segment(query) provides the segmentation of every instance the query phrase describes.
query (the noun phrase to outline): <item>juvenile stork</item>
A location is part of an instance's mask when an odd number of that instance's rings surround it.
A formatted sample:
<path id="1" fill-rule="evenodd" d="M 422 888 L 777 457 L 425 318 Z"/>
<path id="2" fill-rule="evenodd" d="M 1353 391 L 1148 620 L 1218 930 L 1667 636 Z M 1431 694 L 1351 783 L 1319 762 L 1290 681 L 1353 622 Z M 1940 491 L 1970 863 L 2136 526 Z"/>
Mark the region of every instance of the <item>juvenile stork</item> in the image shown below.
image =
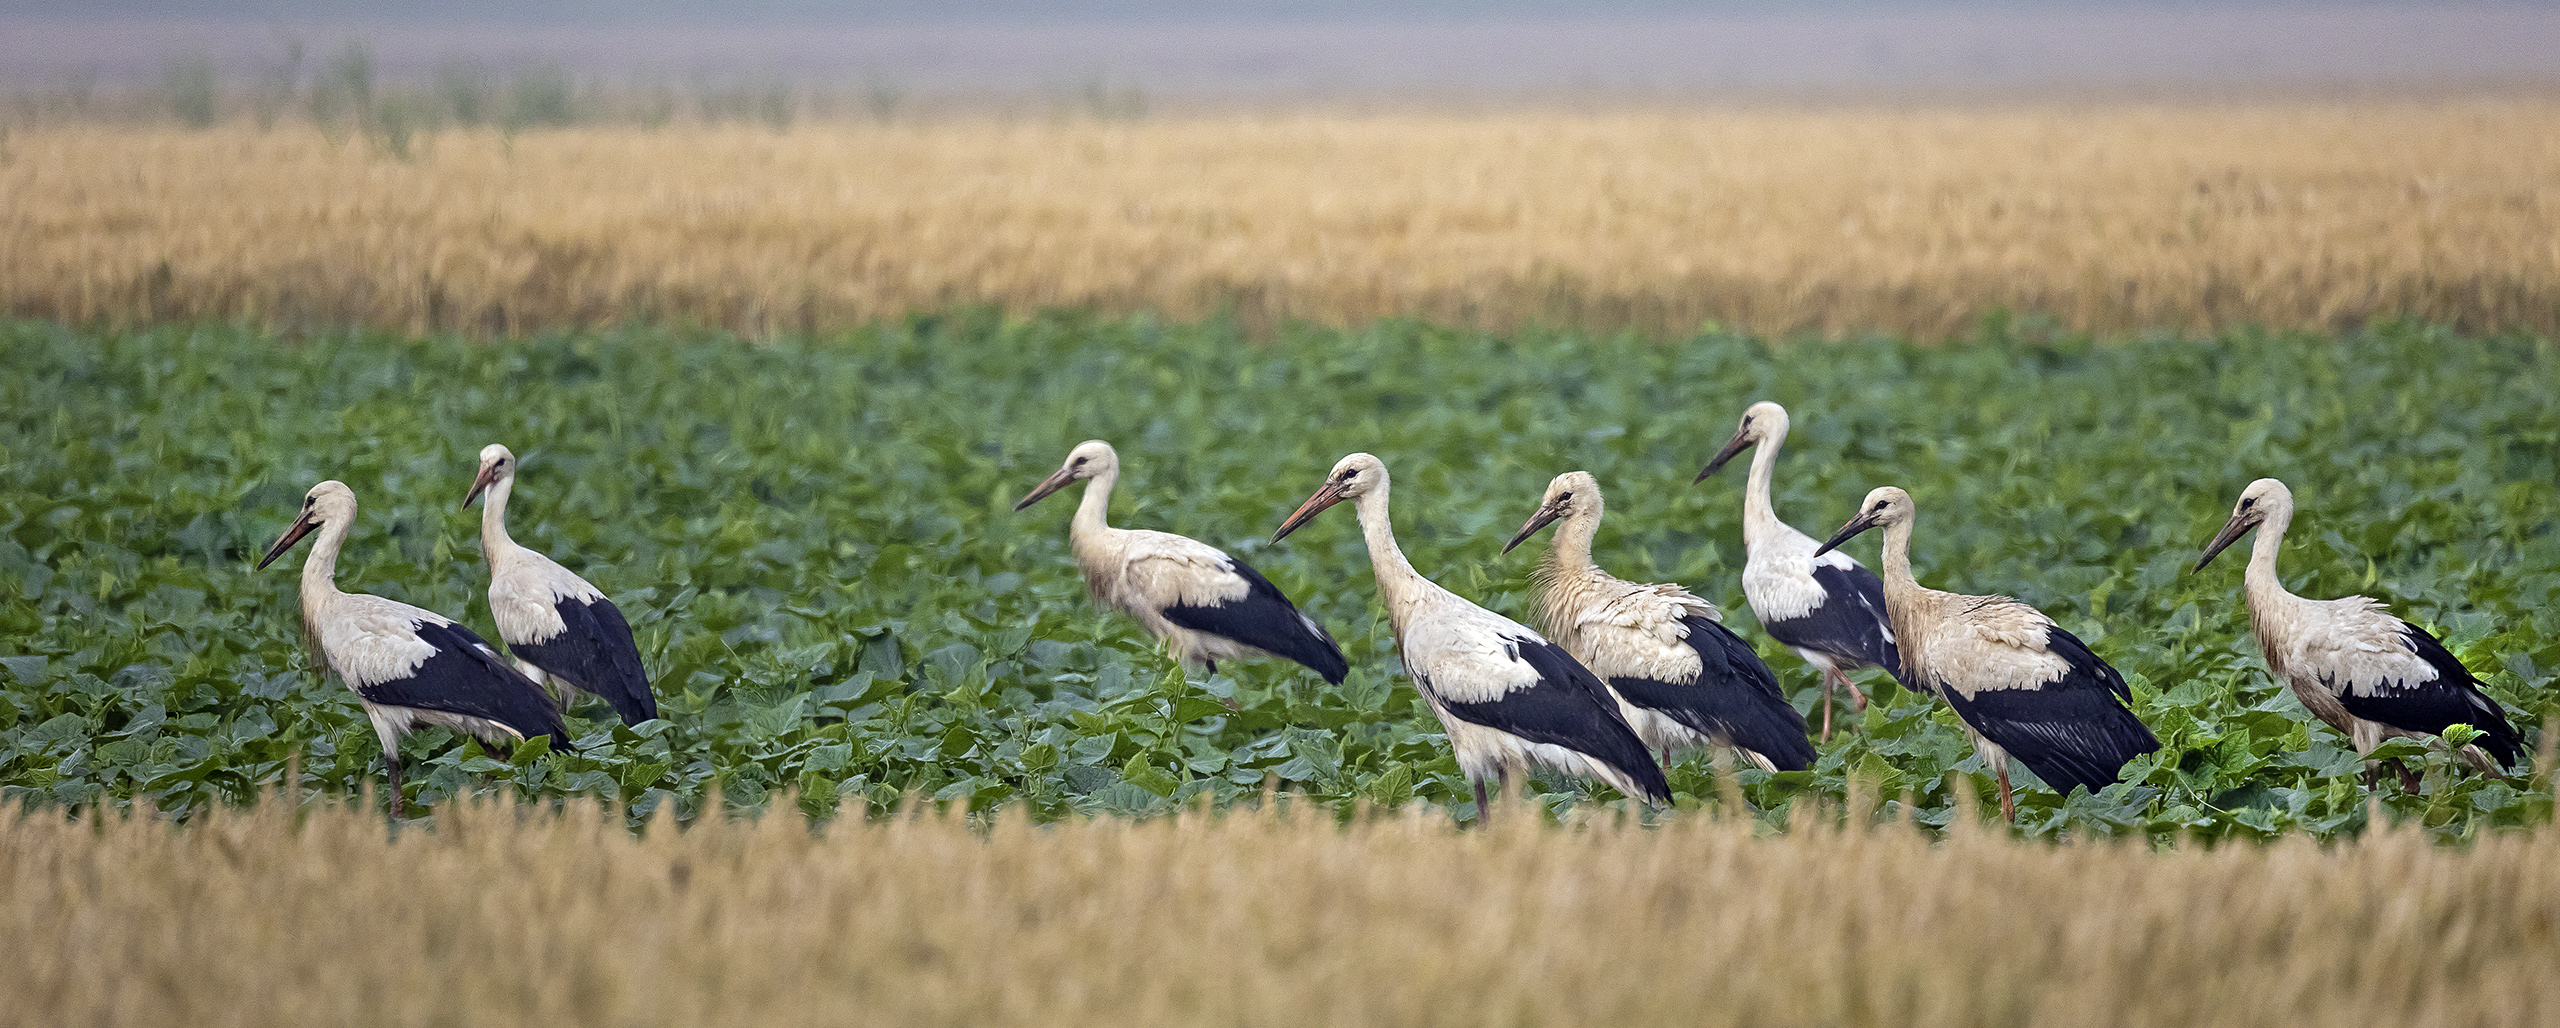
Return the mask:
<path id="1" fill-rule="evenodd" d="M 2386 738 L 2442 734 L 2453 723 L 2469 724 L 2483 733 L 2477 744 L 2463 747 L 2462 756 L 2486 773 L 2498 774 L 2500 766 L 2513 766 L 2522 754 L 2521 742 L 2500 705 L 2482 691 L 2481 684 L 2431 633 L 2389 614 L 2380 602 L 2359 595 L 2320 601 L 2296 596 L 2284 588 L 2274 565 L 2295 506 L 2288 488 L 2276 479 L 2262 478 L 2247 486 L 2229 518 L 2194 567 L 2197 572 L 2254 527 L 2258 532 L 2243 580 L 2252 625 L 2269 667 L 2316 717 L 2349 737 L 2358 754 L 2368 754 Z M 2416 774 L 2402 767 L 2403 786 L 2413 792 L 2418 786 Z M 2366 777 L 2370 788 L 2380 770 L 2368 762 Z M 2494 764 L 2481 746 L 2497 756 Z"/>
<path id="2" fill-rule="evenodd" d="M 1888 485 L 1869 492 L 1858 513 L 1821 547 L 1824 553 L 1872 527 L 1884 527 L 1882 584 L 1903 665 L 1903 679 L 1946 698 L 1998 779 L 2003 816 L 2014 823 L 2016 810 L 2008 774 L 2008 758 L 2014 754 L 2050 786 L 2067 795 L 2077 785 L 2095 792 L 2116 781 L 2125 762 L 2159 747 L 2156 737 L 2129 711 L 2130 692 L 2121 675 L 2039 610 L 2006 596 L 1970 596 L 1921 587 L 1912 573 L 1909 550 L 1915 508 L 1906 491 Z"/>
<path id="3" fill-rule="evenodd" d="M 1096 603 L 1130 613 L 1181 662 L 1202 664 L 1214 673 L 1217 661 L 1270 654 L 1300 663 L 1336 685 L 1347 675 L 1348 661 L 1330 635 L 1252 567 L 1209 544 L 1171 533 L 1113 528 L 1104 521 L 1119 469 L 1115 450 L 1106 442 L 1092 439 L 1076 446 L 1063 464 L 1014 506 L 1018 512 L 1076 480 L 1090 480 L 1070 525 L 1070 542 Z"/>
<path id="4" fill-rule="evenodd" d="M 505 511 L 517 470 L 517 459 L 507 447 L 494 443 L 481 450 L 478 474 L 462 503 L 465 508 L 486 492 L 481 522 L 482 549 L 491 574 L 488 596 L 497 631 L 517 661 L 518 670 L 539 686 L 554 678 L 568 687 L 607 699 L 625 723 L 633 726 L 657 717 L 657 706 L 631 630 L 622 613 L 599 589 L 542 554 L 515 543 L 506 530 Z"/>
<path id="5" fill-rule="evenodd" d="M 1816 757 L 1803 716 L 1788 703 L 1769 668 L 1748 645 L 1720 623 L 1721 613 L 1710 603 L 1675 584 L 1634 584 L 1609 576 L 1591 561 L 1591 544 L 1603 516 L 1603 499 L 1593 475 L 1575 470 L 1553 478 L 1537 511 L 1503 549 L 1506 553 L 1549 524 L 1557 524 L 1550 551 L 1539 567 L 1541 624 L 1548 636 L 1608 684 L 1626 721 L 1667 766 L 1674 751 L 1715 745 L 1732 747 L 1753 764 L 1769 771 L 1810 769 Z"/>
<path id="6" fill-rule="evenodd" d="M 1601 680 L 1565 651 L 1526 627 L 1465 600 L 1420 575 L 1400 552 L 1389 519 L 1389 481 L 1385 465 L 1375 456 L 1357 452 L 1340 460 L 1323 485 L 1274 532 L 1275 543 L 1333 504 L 1352 498 L 1408 676 L 1444 727 L 1463 774 L 1473 783 L 1479 820 L 1488 814 L 1486 783 L 1538 765 L 1601 780 L 1625 794 L 1659 804 L 1669 800 L 1668 783 Z"/>
<path id="7" fill-rule="evenodd" d="M 1745 599 L 1770 636 L 1793 649 L 1824 678 L 1821 737 L 1826 743 L 1831 735 L 1833 688 L 1846 688 L 1858 710 L 1866 708 L 1867 698 L 1845 672 L 1873 665 L 1899 677 L 1902 665 L 1878 576 L 1844 553 L 1819 548 L 1814 539 L 1778 519 L 1770 502 L 1773 468 L 1789 428 L 1788 412 L 1778 403 L 1762 401 L 1747 408 L 1733 437 L 1694 479 L 1702 483 L 1744 449 L 1755 448 L 1745 488 L 1743 531 L 1746 559 L 1742 580 Z"/>
<path id="8" fill-rule="evenodd" d="M 340 591 L 334 584 L 335 563 L 358 509 L 350 488 L 331 479 L 311 489 L 294 523 L 277 539 L 256 567 L 262 570 L 316 529 L 318 534 L 301 572 L 300 601 L 306 646 L 357 695 L 384 748 L 394 818 L 405 812 L 398 740 L 419 725 L 441 725 L 503 746 L 542 734 L 564 743 L 568 738 L 555 705 L 539 687 L 509 667 L 499 655 L 468 629 L 431 611 L 376 596 Z"/>

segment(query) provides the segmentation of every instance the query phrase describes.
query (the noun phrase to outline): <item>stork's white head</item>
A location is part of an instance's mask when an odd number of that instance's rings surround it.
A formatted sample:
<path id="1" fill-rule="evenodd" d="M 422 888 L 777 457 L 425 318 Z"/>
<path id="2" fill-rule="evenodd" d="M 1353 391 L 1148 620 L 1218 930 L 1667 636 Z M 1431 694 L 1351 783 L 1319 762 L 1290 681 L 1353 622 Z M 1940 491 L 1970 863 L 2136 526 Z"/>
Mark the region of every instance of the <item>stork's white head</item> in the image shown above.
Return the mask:
<path id="1" fill-rule="evenodd" d="M 2245 488 L 2226 523 L 2209 544 L 2192 571 L 2200 571 L 2223 550 L 2257 526 L 2271 520 L 2289 520 L 2294 507 L 2289 489 L 2281 482 L 2272 478 L 2260 478 Z"/>
<path id="2" fill-rule="evenodd" d="M 1322 486 L 1303 503 L 1274 533 L 1273 542 L 1278 542 L 1321 511 L 1342 501 L 1384 491 L 1388 485 L 1388 474 L 1382 460 L 1362 451 L 1346 456 L 1337 463 Z"/>
<path id="3" fill-rule="evenodd" d="M 1784 407 L 1772 401 L 1759 401 L 1747 408 L 1739 423 L 1735 434 L 1701 471 L 1693 482 L 1704 481 L 1742 451 L 1755 445 L 1783 440 L 1788 430 L 1788 415 Z"/>
<path id="4" fill-rule="evenodd" d="M 1538 510 L 1503 548 L 1506 554 L 1540 529 L 1555 521 L 1579 518 L 1599 518 L 1603 508 L 1602 497 L 1595 478 L 1588 473 L 1576 470 L 1560 474 L 1550 481 Z"/>
<path id="5" fill-rule="evenodd" d="M 478 472 L 461 506 L 467 508 L 489 487 L 503 480 L 512 479 L 517 466 L 517 458 L 505 445 L 493 443 L 486 446 L 480 451 Z"/>
<path id="6" fill-rule="evenodd" d="M 1861 502 L 1859 512 L 1824 544 L 1815 555 L 1830 551 L 1853 537 L 1875 527 L 1906 524 L 1912 521 L 1917 509 L 1908 493 L 1898 487 L 1884 486 L 1872 490 Z"/>
<path id="7" fill-rule="evenodd" d="M 1117 471 L 1116 451 L 1109 443 L 1099 440 L 1089 440 L 1075 446 L 1062 465 L 1015 505 L 1015 511 L 1023 510 L 1073 481 L 1091 478 Z"/>
<path id="8" fill-rule="evenodd" d="M 308 493 L 294 522 L 284 531 L 255 567 L 262 570 L 314 530 L 330 523 L 351 524 L 357 512 L 356 499 L 351 489 L 338 480 L 328 480 L 315 485 Z"/>

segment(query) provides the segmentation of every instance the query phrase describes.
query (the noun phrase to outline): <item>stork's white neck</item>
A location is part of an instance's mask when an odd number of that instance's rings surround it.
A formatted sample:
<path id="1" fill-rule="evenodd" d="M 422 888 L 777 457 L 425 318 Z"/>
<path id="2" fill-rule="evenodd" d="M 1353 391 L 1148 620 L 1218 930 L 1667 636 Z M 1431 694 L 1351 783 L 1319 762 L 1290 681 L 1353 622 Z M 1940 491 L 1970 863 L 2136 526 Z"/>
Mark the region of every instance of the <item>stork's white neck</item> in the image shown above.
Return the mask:
<path id="1" fill-rule="evenodd" d="M 301 602 L 306 618 L 315 617 L 318 611 L 341 593 L 334 583 L 335 565 L 344 542 L 351 530 L 354 512 L 351 508 L 342 516 L 328 517 L 315 532 L 311 546 L 300 571 Z"/>
<path id="2" fill-rule="evenodd" d="M 1743 530 L 1747 547 L 1782 530 L 1784 526 L 1774 512 L 1771 497 L 1774 465 L 1788 430 L 1782 422 L 1763 430 L 1762 436 L 1754 446 L 1746 487 Z"/>
<path id="3" fill-rule="evenodd" d="M 1394 536 L 1389 511 L 1389 485 L 1382 477 L 1371 489 L 1355 500 L 1355 510 L 1371 557 L 1381 596 L 1395 624 L 1401 627 L 1410 615 L 1428 596 L 1435 586 L 1416 571 L 1403 554 Z"/>
<path id="4" fill-rule="evenodd" d="M 514 475 L 511 469 L 487 488 L 483 495 L 483 506 L 481 518 L 481 533 L 485 560 L 493 563 L 501 557 L 517 548 L 507 530 L 505 522 L 505 509 L 511 494 Z"/>
<path id="5" fill-rule="evenodd" d="M 1079 505 L 1071 522 L 1071 541 L 1110 532 L 1106 517 L 1112 491 L 1116 483 L 1118 471 L 1116 464 L 1104 469 L 1087 480 Z"/>
<path id="6" fill-rule="evenodd" d="M 2293 512 L 2291 504 L 2270 502 L 2262 521 L 2257 527 L 2250 558 L 2244 574 L 2244 589 L 2254 603 L 2278 602 L 2295 598 L 2282 584 L 2276 566 L 2277 556 Z"/>

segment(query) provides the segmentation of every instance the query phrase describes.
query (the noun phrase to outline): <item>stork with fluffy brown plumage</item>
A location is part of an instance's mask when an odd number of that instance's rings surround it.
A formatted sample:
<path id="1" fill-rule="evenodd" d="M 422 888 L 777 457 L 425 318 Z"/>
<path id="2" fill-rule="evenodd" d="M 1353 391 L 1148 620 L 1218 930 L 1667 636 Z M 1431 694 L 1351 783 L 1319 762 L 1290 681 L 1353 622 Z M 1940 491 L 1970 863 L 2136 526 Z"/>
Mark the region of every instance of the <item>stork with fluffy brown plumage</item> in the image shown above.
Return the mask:
<path id="1" fill-rule="evenodd" d="M 2314 716 L 2347 736 L 2359 754 L 2368 754 L 2387 738 L 2439 736 L 2453 724 L 2468 724 L 2482 733 L 2477 743 L 2463 747 L 2460 755 L 2484 772 L 2497 775 L 2501 766 L 2514 766 L 2523 754 L 2521 740 L 2500 705 L 2484 691 L 2480 682 L 2431 633 L 2389 613 L 2380 602 L 2359 595 L 2319 601 L 2298 596 L 2285 589 L 2274 565 L 2296 506 L 2288 487 L 2274 478 L 2251 482 L 2195 566 L 2196 572 L 2253 528 L 2258 532 L 2244 574 L 2244 592 L 2252 626 L 2268 665 Z M 2401 768 L 2404 787 L 2413 791 L 2419 786 L 2415 773 Z M 2375 783 L 2379 768 L 2368 761 L 2367 785 Z"/>
<path id="2" fill-rule="evenodd" d="M 1789 704 L 1771 671 L 1750 646 L 1721 624 L 1721 613 L 1713 604 L 1676 584 L 1638 584 L 1617 579 L 1596 566 L 1590 551 L 1605 509 L 1600 488 L 1588 472 L 1570 471 L 1553 478 L 1538 509 L 1504 548 L 1507 552 L 1549 524 L 1556 525 L 1548 556 L 1539 564 L 1540 619 L 1546 634 L 1607 683 L 1628 723 L 1667 764 L 1678 751 L 1718 746 L 1731 748 L 1754 765 L 1768 771 L 1809 769 L 1817 757 L 1803 716 Z"/>
<path id="3" fill-rule="evenodd" d="M 2014 823 L 2017 812 L 2007 769 L 2013 755 L 2049 785 L 2067 795 L 2076 786 L 2095 792 L 2117 781 L 2126 761 L 2159 748 L 2156 738 L 2129 710 L 2130 690 L 2121 675 L 2043 613 L 2010 597 L 1964 595 L 1919 586 L 1909 558 L 1915 508 L 1907 492 L 1889 485 L 1869 492 L 1858 513 L 1818 550 L 1825 553 L 1870 528 L 1884 528 L 1881 584 L 1907 682 L 1932 690 L 1949 703 L 1998 779 L 2003 816 Z"/>

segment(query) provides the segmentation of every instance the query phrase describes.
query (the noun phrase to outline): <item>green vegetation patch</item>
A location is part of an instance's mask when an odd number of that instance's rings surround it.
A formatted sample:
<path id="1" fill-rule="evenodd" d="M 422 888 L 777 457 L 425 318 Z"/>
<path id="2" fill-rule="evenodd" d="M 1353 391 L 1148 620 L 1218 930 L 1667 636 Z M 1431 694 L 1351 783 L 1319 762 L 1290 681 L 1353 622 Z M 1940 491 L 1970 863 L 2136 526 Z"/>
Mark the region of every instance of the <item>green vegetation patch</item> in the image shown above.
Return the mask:
<path id="1" fill-rule="evenodd" d="M 2163 748 L 2098 797 L 2021 790 L 2026 830 L 2238 836 L 2357 831 L 2367 815 L 2355 754 L 2266 676 L 2241 608 L 2238 561 L 2186 573 L 2246 481 L 2283 477 L 2303 504 L 2283 567 L 2306 596 L 2367 592 L 2442 635 L 2538 743 L 2560 665 L 2559 421 L 2554 344 L 2397 327 L 2341 338 L 2243 334 L 2203 341 L 1762 344 L 1718 333 L 1671 345 L 1542 333 L 1503 338 L 1401 322 L 1248 342 L 1226 326 L 964 311 L 768 346 L 662 328 L 487 343 L 363 334 L 289 337 L 215 324 L 105 335 L 32 321 L 0 326 L 0 797 L 76 807 L 148 799 L 174 812 L 248 798 L 298 756 L 305 780 L 335 791 L 379 781 L 379 749 L 351 693 L 318 677 L 297 640 L 296 554 L 260 575 L 249 567 L 319 479 L 346 480 L 364 504 L 338 582 L 455 615 L 491 637 L 475 512 L 457 509 L 483 444 L 504 441 L 522 456 L 513 534 L 597 582 L 631 615 L 665 719 L 625 728 L 599 702 L 573 710 L 571 746 L 524 748 L 507 762 L 438 729 L 408 741 L 416 801 L 487 785 L 695 809 L 710 789 L 746 808 L 788 795 L 816 813 L 857 798 L 1026 806 L 1039 818 L 1238 801 L 1277 785 L 1336 805 L 1461 804 L 1466 790 L 1437 726 L 1402 679 L 1353 519 L 1327 516 L 1275 548 L 1266 536 L 1344 452 L 1372 450 L 1395 471 L 1398 532 L 1417 567 L 1458 592 L 1526 620 L 1536 545 L 1497 553 L 1559 470 L 1591 470 L 1609 492 L 1597 559 L 1624 578 L 1679 581 L 1717 602 L 1810 710 L 1818 679 L 1757 631 L 1738 591 L 1740 471 L 1689 484 L 1752 399 L 1786 402 L 1796 422 L 1776 479 L 1781 516 L 1825 536 L 1872 485 L 1904 485 L 1921 506 L 1914 558 L 1927 585 L 2015 595 L 2044 609 L 2124 672 Z M 1340 638 L 1355 668 L 1339 688 L 1278 662 L 1185 676 L 1129 620 L 1093 609 L 1065 546 L 1071 496 L 1009 510 L 1077 440 L 1113 440 L 1125 466 L 1114 523 L 1190 533 L 1253 563 Z M 1806 796 L 1840 801 L 1853 774 L 1930 824 L 1988 782 L 1951 713 L 1870 673 L 1878 703 L 1831 742 L 1811 773 L 1739 772 L 1741 792 L 1773 821 Z M 2549 793 L 2454 770 L 2441 753 L 2395 743 L 2427 771 L 2424 790 L 2385 805 L 2448 836 L 2550 819 Z M 1671 770 L 1683 806 L 1719 803 L 1715 770 L 1701 758 Z M 1562 779 L 1539 780 L 1551 807 L 1604 799 Z"/>

